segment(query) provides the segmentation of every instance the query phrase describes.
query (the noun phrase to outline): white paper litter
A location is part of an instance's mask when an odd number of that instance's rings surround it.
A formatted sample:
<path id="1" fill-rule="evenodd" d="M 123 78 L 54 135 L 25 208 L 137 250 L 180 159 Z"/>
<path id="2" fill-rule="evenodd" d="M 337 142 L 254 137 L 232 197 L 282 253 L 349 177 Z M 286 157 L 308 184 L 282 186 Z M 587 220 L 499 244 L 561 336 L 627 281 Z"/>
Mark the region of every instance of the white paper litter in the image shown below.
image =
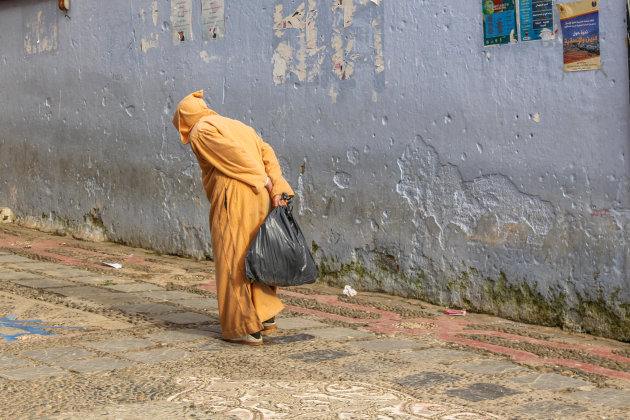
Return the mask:
<path id="1" fill-rule="evenodd" d="M 346 285 L 343 291 L 343 294 L 350 297 L 357 295 L 357 291 L 353 289 L 350 285 Z"/>
<path id="2" fill-rule="evenodd" d="M 122 265 L 117 263 L 111 263 L 103 262 L 102 265 L 111 267 L 117 269 L 123 268 L 122 267 Z"/>

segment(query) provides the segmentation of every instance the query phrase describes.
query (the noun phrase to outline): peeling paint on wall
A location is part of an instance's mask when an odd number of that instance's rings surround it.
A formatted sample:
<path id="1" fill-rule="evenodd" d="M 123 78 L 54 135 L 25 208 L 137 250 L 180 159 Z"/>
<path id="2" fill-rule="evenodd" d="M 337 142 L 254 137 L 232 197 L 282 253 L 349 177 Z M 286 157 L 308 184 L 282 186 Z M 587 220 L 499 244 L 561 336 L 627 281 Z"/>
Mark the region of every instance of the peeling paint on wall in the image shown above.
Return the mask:
<path id="1" fill-rule="evenodd" d="M 159 1 L 155 0 L 152 3 L 152 18 L 154 26 L 157 26 L 158 19 L 159 17 L 158 2 Z"/>
<path id="2" fill-rule="evenodd" d="M 200 54 L 201 59 L 206 63 L 209 63 L 211 59 L 210 55 L 209 57 L 206 51 L 201 51 Z"/>
<path id="3" fill-rule="evenodd" d="M 148 37 L 143 37 L 141 40 L 141 51 L 144 52 L 152 48 L 157 48 L 158 46 L 159 34 L 152 34 Z"/>
<path id="4" fill-rule="evenodd" d="M 328 94 L 331 98 L 333 103 L 336 103 L 337 101 L 338 93 L 333 86 L 331 86 Z"/>
<path id="5" fill-rule="evenodd" d="M 379 27 L 378 21 L 374 20 L 372 24 L 374 35 L 374 45 L 375 55 L 374 59 L 375 71 L 377 74 L 382 73 L 385 69 L 384 57 L 383 52 L 383 37 L 382 28 Z"/>
<path id="6" fill-rule="evenodd" d="M 440 163 L 438 153 L 421 139 L 416 139 L 397 161 L 402 175 L 396 190 L 408 203 L 414 213 L 413 222 L 417 227 L 427 219 L 432 219 L 438 229 L 438 242 L 444 247 L 444 231 L 449 224 L 456 226 L 472 239 L 481 240 L 505 241 L 507 236 L 503 234 L 508 226 L 511 232 L 527 231 L 527 243 L 540 246 L 543 239 L 553 228 L 555 221 L 555 213 L 552 205 L 538 198 L 519 191 L 509 179 L 501 175 L 480 176 L 471 182 L 465 182 L 456 166 Z M 479 225 L 480 219 L 488 217 L 495 221 L 492 229 L 486 230 Z"/>
<path id="7" fill-rule="evenodd" d="M 24 48 L 27 54 L 36 54 L 53 51 L 58 48 L 58 37 L 57 14 L 55 10 L 51 12 L 50 9 L 39 9 L 35 18 L 24 22 Z"/>

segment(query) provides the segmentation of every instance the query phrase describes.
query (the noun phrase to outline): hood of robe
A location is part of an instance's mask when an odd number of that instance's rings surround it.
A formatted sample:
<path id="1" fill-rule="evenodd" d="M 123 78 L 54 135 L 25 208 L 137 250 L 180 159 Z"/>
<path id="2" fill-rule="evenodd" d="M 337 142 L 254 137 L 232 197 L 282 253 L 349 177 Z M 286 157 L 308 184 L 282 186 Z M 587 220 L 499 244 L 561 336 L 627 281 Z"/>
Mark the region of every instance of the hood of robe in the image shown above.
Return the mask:
<path id="1" fill-rule="evenodd" d="M 201 90 L 190 94 L 180 101 L 178 105 L 172 121 L 174 126 L 180 133 L 182 143 L 186 145 L 189 141 L 188 135 L 196 123 L 203 117 L 216 114 L 216 112 L 208 108 L 203 98 L 203 90 Z"/>

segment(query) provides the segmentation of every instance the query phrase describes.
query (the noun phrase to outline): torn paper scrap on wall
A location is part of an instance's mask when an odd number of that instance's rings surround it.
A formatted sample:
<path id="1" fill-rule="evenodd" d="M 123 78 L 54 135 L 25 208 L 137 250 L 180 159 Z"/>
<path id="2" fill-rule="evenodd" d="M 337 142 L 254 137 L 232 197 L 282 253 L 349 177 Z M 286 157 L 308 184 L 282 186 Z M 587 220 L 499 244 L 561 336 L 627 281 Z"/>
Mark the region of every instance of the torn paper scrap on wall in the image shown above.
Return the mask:
<path id="1" fill-rule="evenodd" d="M 202 0 L 202 20 L 203 34 L 202 39 L 205 41 L 216 39 L 222 39 L 225 35 L 225 9 L 224 0 Z"/>
<path id="2" fill-rule="evenodd" d="M 333 6 L 332 8 L 333 12 L 338 9 L 343 9 L 343 24 L 345 28 L 353 24 L 353 18 L 356 8 L 353 3 L 353 0 L 333 0 Z"/>
<path id="3" fill-rule="evenodd" d="M 182 42 L 193 40 L 192 25 L 192 0 L 171 0 L 171 19 L 173 34 L 173 43 L 176 45 Z"/>
<path id="4" fill-rule="evenodd" d="M 350 77 L 354 71 L 354 61 L 360 56 L 357 54 L 352 54 L 354 43 L 354 39 L 347 39 L 344 45 L 343 37 L 341 33 L 336 31 L 332 41 L 332 46 L 335 51 L 332 58 L 333 66 L 333 72 L 338 76 L 340 80 L 344 80 Z"/>
<path id="5" fill-rule="evenodd" d="M 324 47 L 318 45 L 318 33 L 316 21 L 318 16 L 315 0 L 309 0 L 307 11 L 305 2 L 301 3 L 291 14 L 284 16 L 282 4 L 276 6 L 274 17 L 274 29 L 275 37 L 283 40 L 277 43 L 272 60 L 274 65 L 273 73 L 275 85 L 286 82 L 290 74 L 294 74 L 300 81 L 314 81 L 319 74 L 325 56 L 320 52 L 326 51 Z"/>
<path id="6" fill-rule="evenodd" d="M 37 11 L 37 15 L 30 19 L 25 16 L 24 35 L 24 48 L 27 54 L 35 54 L 53 51 L 58 48 L 58 38 L 57 15 L 56 10 L 50 11 L 50 8 L 44 8 Z"/>
<path id="7" fill-rule="evenodd" d="M 333 33 L 330 46 L 320 45 L 322 38 L 318 35 L 319 13 L 316 0 L 300 3 L 291 13 L 287 14 L 282 3 L 275 6 L 273 31 L 275 35 L 273 62 L 274 67 L 273 76 L 275 85 L 285 83 L 292 74 L 300 81 L 314 82 L 318 80 L 324 61 L 330 63 L 332 72 L 341 80 L 346 80 L 352 76 L 361 56 L 364 69 L 373 66 L 375 75 L 385 71 L 385 61 L 383 55 L 383 14 L 378 2 L 362 0 L 359 7 L 349 0 L 333 0 L 332 14 L 325 14 L 332 19 L 325 23 L 330 26 Z M 362 21 L 355 24 L 354 17 L 358 7 L 361 8 Z"/>

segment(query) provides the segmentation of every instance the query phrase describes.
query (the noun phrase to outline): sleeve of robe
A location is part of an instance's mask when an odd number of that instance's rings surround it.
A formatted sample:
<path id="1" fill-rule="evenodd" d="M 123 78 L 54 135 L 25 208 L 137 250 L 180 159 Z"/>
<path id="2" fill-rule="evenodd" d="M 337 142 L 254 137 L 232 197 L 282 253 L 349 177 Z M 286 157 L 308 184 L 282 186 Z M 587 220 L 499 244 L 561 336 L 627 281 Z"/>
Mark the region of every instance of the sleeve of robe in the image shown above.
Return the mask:
<path id="1" fill-rule="evenodd" d="M 272 196 L 279 195 L 286 193 L 291 196 L 293 196 L 294 192 L 282 175 L 281 168 L 274 152 L 271 146 L 258 137 L 261 144 L 261 151 L 265 170 L 272 182 L 273 186 L 271 194 Z"/>
<path id="2" fill-rule="evenodd" d="M 191 143 L 197 154 L 202 156 L 215 168 L 225 175 L 242 182 L 250 186 L 257 195 L 263 189 L 267 178 L 267 174 L 264 167 L 255 159 L 249 154 L 243 144 L 238 141 L 225 136 L 212 124 L 200 121 L 197 129 L 199 134 L 200 141 L 192 142 Z"/>

